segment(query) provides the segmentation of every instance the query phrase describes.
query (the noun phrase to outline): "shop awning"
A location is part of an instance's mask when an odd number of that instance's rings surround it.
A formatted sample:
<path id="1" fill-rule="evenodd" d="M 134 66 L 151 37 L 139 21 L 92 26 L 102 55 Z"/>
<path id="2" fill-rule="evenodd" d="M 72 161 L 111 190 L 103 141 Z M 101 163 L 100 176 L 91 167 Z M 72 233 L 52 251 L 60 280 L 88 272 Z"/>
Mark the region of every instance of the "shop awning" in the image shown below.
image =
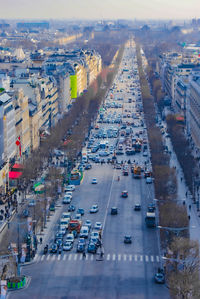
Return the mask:
<path id="1" fill-rule="evenodd" d="M 9 179 L 17 179 L 21 177 L 22 173 L 23 172 L 19 172 L 11 171 L 9 173 Z"/>

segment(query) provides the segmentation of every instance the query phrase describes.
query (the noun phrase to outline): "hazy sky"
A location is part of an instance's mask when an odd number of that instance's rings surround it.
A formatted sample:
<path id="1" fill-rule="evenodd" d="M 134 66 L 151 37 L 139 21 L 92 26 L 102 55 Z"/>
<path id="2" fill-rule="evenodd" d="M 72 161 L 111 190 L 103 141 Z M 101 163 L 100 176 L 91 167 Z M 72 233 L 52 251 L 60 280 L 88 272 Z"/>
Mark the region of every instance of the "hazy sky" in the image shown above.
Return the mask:
<path id="1" fill-rule="evenodd" d="M 83 19 L 115 19 L 119 18 L 126 19 L 131 19 L 135 18 L 142 19 L 146 18 L 151 19 L 186 19 L 196 17 L 200 17 L 200 0 L 0 0 L 0 19 L 13 18 L 38 18 L 42 19 L 49 18 L 61 18 L 70 19 L 74 18 Z"/>

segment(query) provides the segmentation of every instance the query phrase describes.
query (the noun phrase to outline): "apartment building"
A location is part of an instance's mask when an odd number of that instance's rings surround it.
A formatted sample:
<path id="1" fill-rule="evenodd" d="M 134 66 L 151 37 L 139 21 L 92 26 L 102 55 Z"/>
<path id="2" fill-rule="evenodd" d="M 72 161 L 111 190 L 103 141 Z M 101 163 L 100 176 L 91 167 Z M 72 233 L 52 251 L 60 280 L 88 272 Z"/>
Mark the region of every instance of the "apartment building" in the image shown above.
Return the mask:
<path id="1" fill-rule="evenodd" d="M 200 75 L 194 75 L 190 83 L 189 88 L 190 89 L 189 96 L 190 105 L 189 112 L 189 123 L 190 133 L 193 141 L 197 149 L 200 151 Z"/>

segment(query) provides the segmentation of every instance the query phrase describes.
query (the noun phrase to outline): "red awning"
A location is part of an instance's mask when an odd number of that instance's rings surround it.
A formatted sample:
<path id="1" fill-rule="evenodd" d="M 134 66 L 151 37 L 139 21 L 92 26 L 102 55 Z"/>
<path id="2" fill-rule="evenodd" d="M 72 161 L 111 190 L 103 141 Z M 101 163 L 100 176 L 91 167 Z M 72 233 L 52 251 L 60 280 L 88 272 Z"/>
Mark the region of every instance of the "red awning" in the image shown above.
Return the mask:
<path id="1" fill-rule="evenodd" d="M 19 164 L 15 163 L 12 168 L 17 169 L 23 169 L 25 167 L 21 164 Z"/>
<path id="2" fill-rule="evenodd" d="M 9 173 L 9 179 L 18 179 L 20 176 L 21 178 L 22 172 L 19 172 L 11 171 Z"/>

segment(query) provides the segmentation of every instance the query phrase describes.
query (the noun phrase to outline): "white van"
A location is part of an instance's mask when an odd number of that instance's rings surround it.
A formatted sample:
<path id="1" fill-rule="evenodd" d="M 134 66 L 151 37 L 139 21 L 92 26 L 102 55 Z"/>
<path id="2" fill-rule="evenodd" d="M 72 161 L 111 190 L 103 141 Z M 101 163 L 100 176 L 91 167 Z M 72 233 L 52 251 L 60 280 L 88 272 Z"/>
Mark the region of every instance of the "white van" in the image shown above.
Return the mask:
<path id="1" fill-rule="evenodd" d="M 71 219 L 61 218 L 60 221 L 60 226 L 64 226 L 67 230 L 68 227 L 68 224 L 70 220 Z"/>
<path id="2" fill-rule="evenodd" d="M 89 233 L 89 229 L 88 226 L 82 226 L 80 233 L 80 237 L 84 238 L 88 238 Z"/>

